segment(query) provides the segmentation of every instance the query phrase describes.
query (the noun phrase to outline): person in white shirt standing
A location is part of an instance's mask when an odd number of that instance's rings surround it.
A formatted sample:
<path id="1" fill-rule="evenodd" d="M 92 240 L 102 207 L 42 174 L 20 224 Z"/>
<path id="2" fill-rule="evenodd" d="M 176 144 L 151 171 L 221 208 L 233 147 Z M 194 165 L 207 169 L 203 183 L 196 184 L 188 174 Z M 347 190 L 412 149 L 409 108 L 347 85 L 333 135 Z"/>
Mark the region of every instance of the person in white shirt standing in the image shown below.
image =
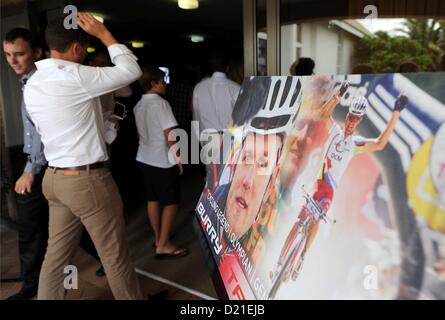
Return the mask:
<path id="1" fill-rule="evenodd" d="M 186 248 L 179 248 L 170 242 L 170 236 L 171 228 L 177 213 L 180 198 L 179 177 L 184 172 L 179 157 L 172 148 L 176 141 L 168 138 L 171 131 L 178 125 L 169 103 L 159 95 L 166 94 L 166 84 L 164 80 L 165 73 L 158 68 L 150 66 L 145 68 L 140 81 L 142 88 L 146 93 L 136 105 L 133 111 L 139 136 L 139 146 L 136 159 L 143 179 L 147 202 L 147 209 L 150 222 L 155 235 L 156 258 L 175 258 L 185 256 L 188 252 Z"/>
<path id="2" fill-rule="evenodd" d="M 196 85 L 193 92 L 193 120 L 198 121 L 199 125 L 199 132 L 195 132 L 202 146 L 213 139 L 217 135 L 221 136 L 224 130 L 228 128 L 232 119 L 232 112 L 240 90 L 239 84 L 227 78 L 226 74 L 229 68 L 229 61 L 226 54 L 223 51 L 217 50 L 212 53 L 211 60 L 212 68 L 214 72 L 211 77 L 203 80 Z M 207 179 L 212 172 L 207 165 Z M 202 159 L 205 164 L 209 164 L 209 159 Z M 219 156 L 214 157 L 219 159 Z"/>
<path id="3" fill-rule="evenodd" d="M 37 70 L 25 87 L 24 96 L 26 107 L 41 136 L 48 165 L 43 182 L 43 192 L 49 203 L 50 210 L 48 247 L 40 275 L 38 293 L 38 299 L 63 299 L 66 293 L 64 268 L 70 265 L 84 226 L 92 238 L 106 272 L 110 287 L 116 299 L 142 299 L 142 294 L 125 242 L 125 226 L 122 201 L 117 187 L 108 169 L 104 167 L 104 163 L 108 158 L 105 145 L 104 124 L 99 97 L 131 83 L 141 77 L 141 70 L 137 63 L 137 58 L 123 45 L 119 44 L 109 31 L 89 13 L 80 13 L 78 19 L 79 29 L 64 29 L 63 18 L 56 19 L 48 24 L 45 35 L 52 58 L 36 62 Z M 103 68 L 80 65 L 87 54 L 88 34 L 97 37 L 107 47 L 112 61 L 115 66 Z"/>
<path id="4" fill-rule="evenodd" d="M 239 84 L 227 78 L 226 74 L 229 64 L 227 57 L 222 51 L 215 51 L 212 55 L 211 60 L 212 68 L 214 72 L 211 77 L 203 80 L 195 86 L 193 94 L 193 114 L 194 120 L 199 121 L 199 130 L 201 134 L 206 129 L 213 129 L 220 131 L 227 129 L 230 123 L 232 111 L 239 93 L 240 88 Z"/>

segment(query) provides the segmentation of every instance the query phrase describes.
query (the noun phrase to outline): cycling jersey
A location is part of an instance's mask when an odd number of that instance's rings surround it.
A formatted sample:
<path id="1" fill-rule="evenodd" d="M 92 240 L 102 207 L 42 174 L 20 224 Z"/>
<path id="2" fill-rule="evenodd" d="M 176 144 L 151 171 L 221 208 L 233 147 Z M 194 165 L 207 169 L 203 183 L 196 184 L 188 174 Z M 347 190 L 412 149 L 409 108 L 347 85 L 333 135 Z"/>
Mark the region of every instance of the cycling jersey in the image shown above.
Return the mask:
<path id="1" fill-rule="evenodd" d="M 344 134 L 344 130 L 337 124 L 335 122 L 330 131 L 330 132 L 325 153 L 324 162 L 320 173 L 319 180 L 327 181 L 330 187 L 334 190 L 338 187 L 340 181 L 349 163 L 353 156 L 363 151 L 365 145 L 365 141 L 363 137 L 355 135 L 350 135 L 345 139 Z"/>
<path id="2" fill-rule="evenodd" d="M 325 150 L 323 165 L 312 195 L 313 199 L 318 202 L 324 212 L 328 212 L 333 200 L 334 192 L 338 185 L 349 163 L 354 156 L 363 151 L 365 144 L 365 140 L 362 136 L 354 135 L 348 136 L 345 140 L 344 131 L 338 124 L 334 123 L 330 131 Z M 277 265 L 283 265 L 298 234 L 299 226 L 298 222 L 296 222 L 288 235 L 281 251 Z M 310 213 L 305 205 L 298 217 L 300 221 L 304 221 L 306 215 Z M 295 250 L 290 258 L 289 266 L 293 266 L 298 256 L 298 250 Z"/>

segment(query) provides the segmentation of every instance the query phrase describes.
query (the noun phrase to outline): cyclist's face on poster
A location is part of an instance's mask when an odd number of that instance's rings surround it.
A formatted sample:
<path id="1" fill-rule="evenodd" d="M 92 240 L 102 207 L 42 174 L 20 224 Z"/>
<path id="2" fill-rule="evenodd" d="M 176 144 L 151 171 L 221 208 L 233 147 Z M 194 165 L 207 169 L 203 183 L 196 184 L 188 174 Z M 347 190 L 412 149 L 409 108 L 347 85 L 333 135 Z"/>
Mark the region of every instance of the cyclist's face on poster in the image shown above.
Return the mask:
<path id="1" fill-rule="evenodd" d="M 345 136 L 349 136 L 353 134 L 356 129 L 361 122 L 362 121 L 362 117 L 348 113 L 345 123 Z"/>
<path id="2" fill-rule="evenodd" d="M 226 213 L 227 219 L 231 227 L 237 238 L 240 238 L 251 226 L 257 214 L 269 181 L 278 161 L 279 150 L 281 149 L 282 143 L 280 136 L 274 134 L 270 135 L 261 135 L 251 133 L 246 137 L 237 163 L 226 203 Z"/>

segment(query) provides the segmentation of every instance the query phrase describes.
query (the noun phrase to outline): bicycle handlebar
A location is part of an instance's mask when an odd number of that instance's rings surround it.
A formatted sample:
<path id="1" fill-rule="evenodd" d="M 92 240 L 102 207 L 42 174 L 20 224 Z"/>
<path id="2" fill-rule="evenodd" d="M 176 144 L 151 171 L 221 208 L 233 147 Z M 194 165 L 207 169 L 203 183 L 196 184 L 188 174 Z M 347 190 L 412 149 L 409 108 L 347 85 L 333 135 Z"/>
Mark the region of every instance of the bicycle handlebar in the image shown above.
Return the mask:
<path id="1" fill-rule="evenodd" d="M 320 220 L 321 219 L 327 223 L 334 224 L 337 222 L 336 219 L 333 219 L 328 216 L 320 206 L 318 202 L 315 200 L 314 200 L 312 196 L 307 193 L 303 184 L 302 188 L 307 204 L 311 204 L 318 212 Z"/>

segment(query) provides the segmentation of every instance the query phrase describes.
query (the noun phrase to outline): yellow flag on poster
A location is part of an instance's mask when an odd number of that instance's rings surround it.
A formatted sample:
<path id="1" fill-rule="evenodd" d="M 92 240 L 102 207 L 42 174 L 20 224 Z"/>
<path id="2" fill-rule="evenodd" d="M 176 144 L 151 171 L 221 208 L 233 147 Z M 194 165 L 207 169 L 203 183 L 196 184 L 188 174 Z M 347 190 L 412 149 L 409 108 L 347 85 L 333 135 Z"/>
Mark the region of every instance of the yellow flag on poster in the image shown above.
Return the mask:
<path id="1" fill-rule="evenodd" d="M 426 221 L 431 229 L 436 231 L 445 232 L 445 210 L 444 205 L 441 201 L 440 196 L 434 184 L 430 169 L 430 157 L 434 139 L 432 136 L 430 139 L 426 140 L 413 157 L 407 176 L 407 191 L 409 200 L 415 213 Z"/>

